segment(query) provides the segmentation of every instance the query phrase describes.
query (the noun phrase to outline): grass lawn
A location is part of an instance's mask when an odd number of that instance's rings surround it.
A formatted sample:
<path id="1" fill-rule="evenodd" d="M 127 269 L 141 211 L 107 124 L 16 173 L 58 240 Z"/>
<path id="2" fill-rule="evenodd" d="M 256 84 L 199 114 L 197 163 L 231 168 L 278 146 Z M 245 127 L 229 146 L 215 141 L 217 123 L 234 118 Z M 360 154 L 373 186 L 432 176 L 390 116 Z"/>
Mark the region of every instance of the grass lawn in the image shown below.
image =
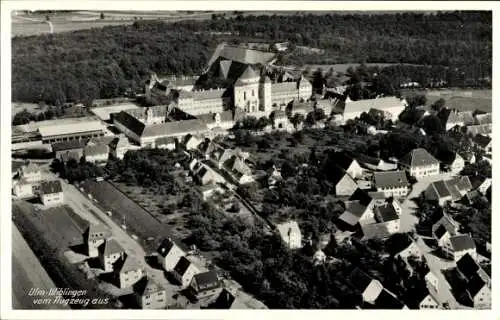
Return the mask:
<path id="1" fill-rule="evenodd" d="M 12 209 L 12 219 L 15 224 L 56 285 L 61 288 L 66 288 L 86 290 L 88 298 L 105 298 L 109 296 L 98 288 L 98 282 L 91 279 L 86 279 L 85 275 L 77 269 L 77 265 L 71 265 L 66 259 L 63 254 L 66 249 L 73 243 L 81 243 L 81 234 L 78 226 L 67 213 L 67 209 L 64 207 L 40 211 L 35 211 L 33 205 L 25 201 L 13 203 Z M 111 308 L 110 304 L 99 304 L 95 305 L 89 304 L 88 308 Z"/>
<path id="2" fill-rule="evenodd" d="M 426 91 L 422 90 L 402 90 L 403 95 L 425 94 L 427 98 L 427 106 L 442 98 L 445 99 L 447 107 L 457 109 L 461 111 L 468 110 L 472 111 L 476 109 L 486 112 L 492 112 L 492 90 L 476 90 L 456 89 L 430 90 Z"/>

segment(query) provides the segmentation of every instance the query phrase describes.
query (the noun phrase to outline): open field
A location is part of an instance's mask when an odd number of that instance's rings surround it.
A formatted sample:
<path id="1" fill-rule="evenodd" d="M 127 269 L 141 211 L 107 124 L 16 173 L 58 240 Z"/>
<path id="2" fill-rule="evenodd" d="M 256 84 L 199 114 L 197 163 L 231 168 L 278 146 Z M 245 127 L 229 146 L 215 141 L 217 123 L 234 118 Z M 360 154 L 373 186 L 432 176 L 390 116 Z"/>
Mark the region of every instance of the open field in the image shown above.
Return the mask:
<path id="1" fill-rule="evenodd" d="M 427 104 L 430 105 L 441 98 L 445 99 L 447 107 L 454 108 L 460 110 L 473 110 L 477 109 L 486 112 L 492 112 L 492 90 L 445 89 L 446 90 L 402 90 L 402 94 L 423 94 L 427 96 Z"/>
<path id="2" fill-rule="evenodd" d="M 13 225 L 12 232 L 12 273 L 13 309 L 69 309 L 67 306 L 53 303 L 47 304 L 34 304 L 35 297 L 28 295 L 30 288 L 36 288 L 48 291 L 56 286 L 43 267 L 17 228 Z"/>
<path id="3" fill-rule="evenodd" d="M 180 21 L 186 19 L 193 19 L 200 20 L 209 19 L 212 13 L 206 12 L 192 13 L 174 12 L 176 11 L 150 12 L 145 11 L 133 12 L 112 12 L 103 11 L 105 19 L 100 19 L 101 11 L 77 11 L 79 12 L 49 14 L 54 33 L 67 32 L 85 29 L 98 28 L 108 26 L 129 25 L 138 20 L 156 19 L 171 22 Z M 26 15 L 21 13 L 12 17 L 12 23 L 11 36 L 30 36 L 50 33 L 50 27 L 46 20 L 46 14 L 36 14 Z"/>
<path id="4" fill-rule="evenodd" d="M 12 217 L 13 221 L 26 241 L 40 261 L 46 268 L 47 272 L 53 280 L 57 287 L 85 290 L 87 298 L 105 298 L 108 296 L 98 288 L 98 284 L 95 280 L 87 279 L 83 273 L 78 270 L 76 265 L 70 265 L 64 256 L 64 251 L 66 251 L 70 245 L 82 243 L 80 222 L 75 222 L 67 213 L 70 209 L 66 207 L 53 208 L 48 210 L 36 210 L 32 204 L 24 201 L 15 201 L 12 207 Z M 86 308 L 109 308 L 108 304 L 89 304 Z M 76 304 L 73 308 L 79 308 Z"/>

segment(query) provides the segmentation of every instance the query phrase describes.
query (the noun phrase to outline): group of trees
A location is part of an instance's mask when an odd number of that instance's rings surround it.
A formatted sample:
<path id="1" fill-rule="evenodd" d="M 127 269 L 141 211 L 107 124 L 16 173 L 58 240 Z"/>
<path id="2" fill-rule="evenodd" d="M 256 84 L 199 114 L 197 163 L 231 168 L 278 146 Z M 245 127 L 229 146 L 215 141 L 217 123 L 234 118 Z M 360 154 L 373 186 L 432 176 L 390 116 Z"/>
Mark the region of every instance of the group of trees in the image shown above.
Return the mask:
<path id="1" fill-rule="evenodd" d="M 12 120 L 12 125 L 20 125 L 28 123 L 32 121 L 38 121 L 49 120 L 63 116 L 67 113 L 64 108 L 60 106 L 59 107 L 55 106 L 49 106 L 45 111 L 38 113 L 30 113 L 27 109 L 23 109 L 22 111 L 15 114 Z"/>
<path id="2" fill-rule="evenodd" d="M 51 165 L 51 169 L 55 172 L 58 173 L 61 178 L 67 179 L 70 183 L 79 182 L 83 181 L 87 179 L 92 178 L 103 176 L 104 172 L 103 168 L 94 164 L 85 161 L 83 157 L 78 161 L 73 158 L 67 159 L 69 160 L 65 162 L 55 158 Z"/>
<path id="3" fill-rule="evenodd" d="M 433 67 L 401 65 L 384 68 L 372 85 L 389 88 L 387 78 L 394 84 L 410 78 L 423 84 L 430 83 L 434 80 L 444 80 L 449 84 L 460 84 L 467 80 L 491 77 L 492 19 L 491 12 L 456 12 L 425 14 L 414 13 L 369 15 L 344 15 L 338 14 L 274 15 L 223 17 L 206 21 L 190 20 L 172 23 L 156 21 L 137 21 L 131 26 L 110 26 L 99 29 L 82 30 L 73 32 L 26 37 L 14 37 L 12 43 L 12 96 L 14 100 L 35 102 L 44 101 L 57 106 L 67 101 L 80 101 L 89 106 L 94 99 L 116 97 L 126 92 L 139 90 L 152 70 L 160 74 L 192 75 L 201 73 L 216 43 L 224 38 L 216 32 L 231 32 L 235 38 L 244 37 L 260 38 L 264 41 L 287 40 L 292 43 L 291 49 L 297 45 L 318 47 L 326 50 L 324 54 L 305 55 L 296 49 L 279 56 L 283 64 L 360 62 L 393 63 L 398 62 L 429 65 Z M 317 77 L 314 81 L 317 88 L 325 83 L 325 79 Z"/>

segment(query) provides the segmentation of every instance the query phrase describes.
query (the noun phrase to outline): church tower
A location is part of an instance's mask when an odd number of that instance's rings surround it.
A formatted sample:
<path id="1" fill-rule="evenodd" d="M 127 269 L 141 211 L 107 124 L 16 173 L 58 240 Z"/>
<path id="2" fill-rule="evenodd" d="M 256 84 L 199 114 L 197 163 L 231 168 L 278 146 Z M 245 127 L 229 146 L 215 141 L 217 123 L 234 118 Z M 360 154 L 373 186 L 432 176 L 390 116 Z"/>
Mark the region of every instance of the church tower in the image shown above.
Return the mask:
<path id="1" fill-rule="evenodd" d="M 259 111 L 262 111 L 266 113 L 266 114 L 271 112 L 272 103 L 271 90 L 271 82 L 270 77 L 266 76 L 262 78 L 261 79 L 259 86 Z"/>

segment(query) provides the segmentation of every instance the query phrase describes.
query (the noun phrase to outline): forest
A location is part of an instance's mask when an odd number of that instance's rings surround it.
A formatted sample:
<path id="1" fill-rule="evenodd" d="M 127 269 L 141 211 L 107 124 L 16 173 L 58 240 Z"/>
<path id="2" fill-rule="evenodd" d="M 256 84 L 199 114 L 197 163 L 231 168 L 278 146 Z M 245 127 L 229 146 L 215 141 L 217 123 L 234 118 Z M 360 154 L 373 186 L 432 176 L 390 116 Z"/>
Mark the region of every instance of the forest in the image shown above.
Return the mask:
<path id="1" fill-rule="evenodd" d="M 279 64 L 323 63 L 357 63 L 368 62 L 443 66 L 464 78 L 478 78 L 491 77 L 492 45 L 492 17 L 490 12 L 455 12 L 451 13 L 421 14 L 413 13 L 370 15 L 338 15 L 334 14 L 285 16 L 272 15 L 227 17 L 214 15 L 212 20 L 169 23 L 156 21 L 137 21 L 131 26 L 113 26 L 64 33 L 12 38 L 12 99 L 16 101 L 37 102 L 43 101 L 53 105 L 60 105 L 68 101 L 79 101 L 89 106 L 96 98 L 110 98 L 141 90 L 151 71 L 160 74 L 192 75 L 201 73 L 218 42 L 228 39 L 216 34 L 221 31 L 233 33 L 230 42 L 235 43 L 246 37 L 259 38 L 263 42 L 288 41 L 294 45 L 317 47 L 326 51 L 322 54 L 305 55 L 294 50 L 279 55 Z M 396 66 L 384 73 L 391 77 L 421 77 L 429 73 L 443 76 L 442 69 L 413 68 Z"/>

